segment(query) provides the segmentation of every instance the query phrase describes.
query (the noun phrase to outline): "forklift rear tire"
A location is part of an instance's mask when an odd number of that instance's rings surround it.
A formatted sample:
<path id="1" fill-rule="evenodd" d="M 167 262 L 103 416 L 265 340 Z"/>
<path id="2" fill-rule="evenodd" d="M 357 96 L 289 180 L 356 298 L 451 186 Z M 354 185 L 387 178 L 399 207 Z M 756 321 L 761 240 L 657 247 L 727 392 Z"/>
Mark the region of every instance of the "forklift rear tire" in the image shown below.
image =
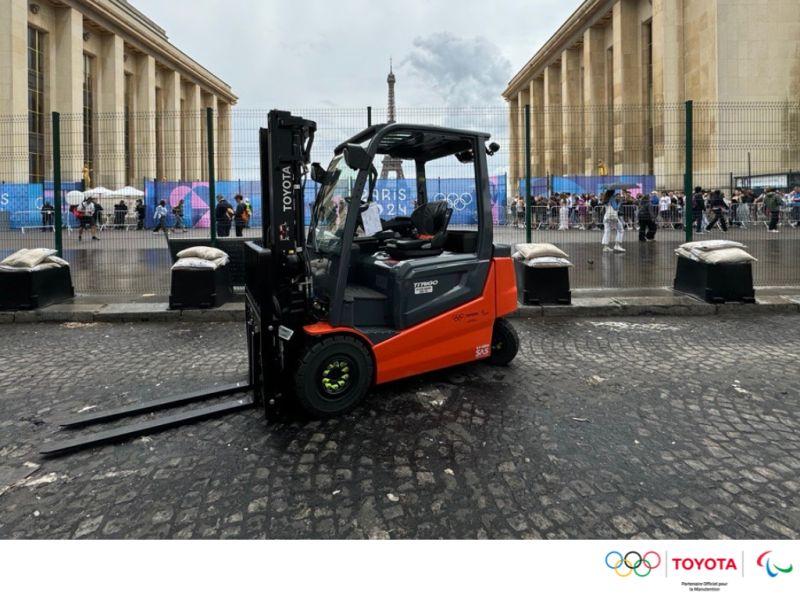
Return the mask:
<path id="1" fill-rule="evenodd" d="M 517 333 L 509 321 L 503 318 L 500 318 L 495 321 L 492 338 L 491 347 L 491 355 L 487 363 L 496 366 L 507 366 L 515 357 L 519 348 L 519 339 Z"/>
<path id="2" fill-rule="evenodd" d="M 351 336 L 332 336 L 313 343 L 306 348 L 300 360 L 295 375 L 295 393 L 302 409 L 310 415 L 321 418 L 337 416 L 350 411 L 364 399 L 373 380 L 374 362 L 371 353 L 363 343 Z"/>

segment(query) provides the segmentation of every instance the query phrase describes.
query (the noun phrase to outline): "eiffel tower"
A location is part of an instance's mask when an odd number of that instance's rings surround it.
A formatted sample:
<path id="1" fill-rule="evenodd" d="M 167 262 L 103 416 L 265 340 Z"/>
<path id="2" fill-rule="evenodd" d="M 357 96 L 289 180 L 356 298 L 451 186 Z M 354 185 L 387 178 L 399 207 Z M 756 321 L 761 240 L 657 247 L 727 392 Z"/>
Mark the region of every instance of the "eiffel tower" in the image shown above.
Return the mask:
<path id="1" fill-rule="evenodd" d="M 402 160 L 398 158 L 393 158 L 388 155 L 384 155 L 380 179 L 389 179 L 389 174 L 394 172 L 396 179 L 404 179 L 402 164 Z M 394 86 L 396 82 L 396 78 L 393 72 L 391 57 L 390 60 L 390 71 L 387 79 L 388 89 L 388 124 L 395 123 L 396 110 Z"/>

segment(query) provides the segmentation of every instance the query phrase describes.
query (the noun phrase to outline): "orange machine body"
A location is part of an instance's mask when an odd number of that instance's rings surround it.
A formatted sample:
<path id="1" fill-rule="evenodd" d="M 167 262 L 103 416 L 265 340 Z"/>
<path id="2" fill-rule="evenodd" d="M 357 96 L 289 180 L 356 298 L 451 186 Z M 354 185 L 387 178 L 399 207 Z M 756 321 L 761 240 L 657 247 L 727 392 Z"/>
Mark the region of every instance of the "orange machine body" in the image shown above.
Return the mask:
<path id="1" fill-rule="evenodd" d="M 491 344 L 494 320 L 517 310 L 517 295 L 515 275 L 511 258 L 503 257 L 492 259 L 486 283 L 481 296 L 458 307 L 405 330 L 385 341 L 373 345 L 368 338 L 356 329 L 347 327 L 333 327 L 324 321 L 304 327 L 306 335 L 317 336 L 346 333 L 358 336 L 371 347 L 375 361 L 375 383 L 380 384 L 444 368 L 487 358 L 491 355 Z"/>

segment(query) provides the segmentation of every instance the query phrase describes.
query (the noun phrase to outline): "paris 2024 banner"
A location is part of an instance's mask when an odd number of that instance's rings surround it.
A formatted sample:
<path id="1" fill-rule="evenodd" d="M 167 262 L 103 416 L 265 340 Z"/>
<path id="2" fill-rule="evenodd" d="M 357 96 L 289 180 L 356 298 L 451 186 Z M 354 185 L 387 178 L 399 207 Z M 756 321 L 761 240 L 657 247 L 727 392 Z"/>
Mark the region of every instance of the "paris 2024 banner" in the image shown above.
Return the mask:
<path id="1" fill-rule="evenodd" d="M 174 207 L 183 199 L 184 221 L 187 226 L 204 228 L 210 225 L 208 182 L 149 182 L 145 185 L 146 227 L 154 226 L 152 215 L 158 202 L 164 200 L 169 208 Z M 447 201 L 453 211 L 451 225 L 476 225 L 478 221 L 475 182 L 471 179 L 452 179 L 439 178 L 427 180 L 428 201 Z M 397 216 L 410 216 L 417 203 L 416 179 L 389 179 L 377 181 L 373 196 L 381 211 L 381 218 L 385 220 Z M 256 227 L 261 225 L 261 190 L 259 181 L 221 181 L 215 183 L 216 193 L 225 197 L 231 204 L 235 204 L 234 198 L 238 193 L 250 204 L 252 213 L 250 224 Z M 494 224 L 506 224 L 507 188 L 506 175 L 490 177 L 489 184 Z M 309 224 L 311 211 L 319 186 L 309 180 L 304 189 L 305 219 Z"/>

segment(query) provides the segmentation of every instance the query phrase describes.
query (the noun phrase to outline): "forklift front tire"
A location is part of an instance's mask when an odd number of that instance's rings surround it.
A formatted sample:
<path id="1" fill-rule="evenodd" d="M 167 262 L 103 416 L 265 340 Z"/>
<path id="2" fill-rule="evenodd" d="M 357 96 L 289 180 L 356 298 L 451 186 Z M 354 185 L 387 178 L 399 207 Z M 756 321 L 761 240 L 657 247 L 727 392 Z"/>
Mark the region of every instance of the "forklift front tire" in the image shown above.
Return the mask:
<path id="1" fill-rule="evenodd" d="M 488 363 L 495 366 L 507 366 L 515 357 L 519 348 L 519 339 L 517 333 L 509 321 L 503 318 L 500 318 L 495 321 L 492 338 L 491 347 L 491 355 L 488 360 Z"/>
<path id="2" fill-rule="evenodd" d="M 374 361 L 366 345 L 351 336 L 334 336 L 324 338 L 309 345 L 301 357 L 295 375 L 295 393 L 302 409 L 313 417 L 324 418 L 336 416 L 349 412 L 365 398 L 373 379 Z"/>

